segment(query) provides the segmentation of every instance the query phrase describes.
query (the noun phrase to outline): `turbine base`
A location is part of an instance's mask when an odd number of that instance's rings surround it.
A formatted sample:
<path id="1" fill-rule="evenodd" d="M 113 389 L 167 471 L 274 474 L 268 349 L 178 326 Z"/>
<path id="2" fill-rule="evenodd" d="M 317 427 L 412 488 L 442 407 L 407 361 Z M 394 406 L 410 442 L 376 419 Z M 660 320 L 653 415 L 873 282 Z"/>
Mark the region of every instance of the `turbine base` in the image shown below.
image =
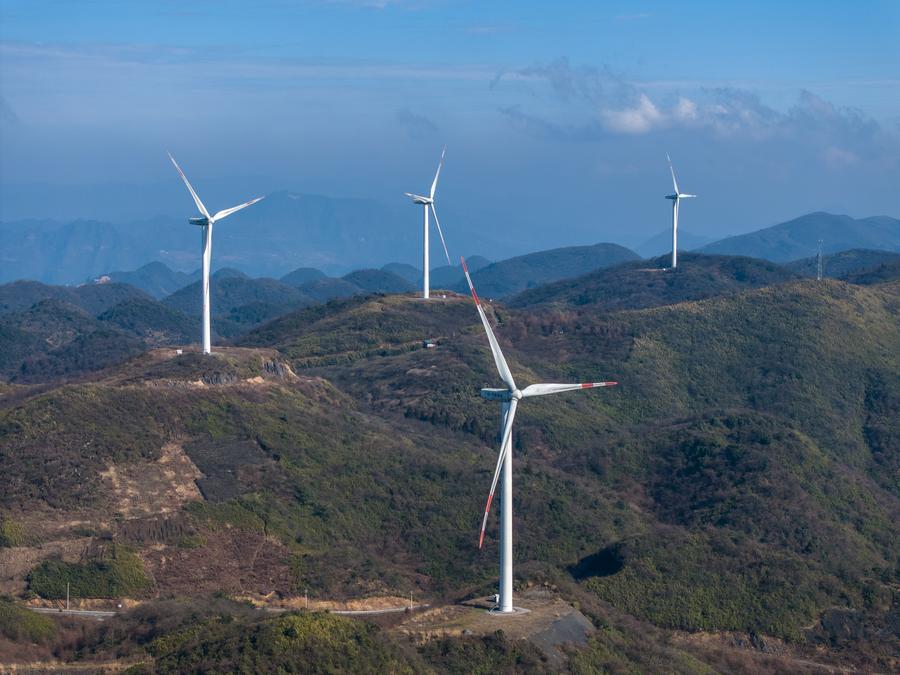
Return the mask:
<path id="1" fill-rule="evenodd" d="M 510 611 L 502 611 L 497 606 L 486 611 L 490 616 L 498 616 L 505 617 L 526 614 L 531 612 L 531 610 L 526 608 L 519 607 L 515 607 Z"/>

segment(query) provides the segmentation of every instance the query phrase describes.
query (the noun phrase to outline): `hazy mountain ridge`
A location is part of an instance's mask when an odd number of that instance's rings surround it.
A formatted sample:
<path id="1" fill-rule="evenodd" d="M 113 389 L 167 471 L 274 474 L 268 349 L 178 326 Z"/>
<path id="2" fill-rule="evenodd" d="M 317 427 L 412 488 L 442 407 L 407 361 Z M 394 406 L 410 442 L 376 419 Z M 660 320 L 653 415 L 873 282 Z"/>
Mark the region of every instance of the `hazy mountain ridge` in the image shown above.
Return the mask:
<path id="1" fill-rule="evenodd" d="M 726 238 L 700 248 L 697 252 L 704 253 L 748 256 L 780 262 L 787 262 L 815 255 L 819 239 L 823 240 L 823 249 L 826 254 L 860 248 L 885 250 L 896 252 L 900 251 L 900 220 L 884 216 L 879 216 L 857 219 L 844 215 L 816 212 L 770 227 L 746 234 Z"/>
<path id="2" fill-rule="evenodd" d="M 215 230 L 213 263 L 217 266 L 236 266 L 254 276 L 281 276 L 299 267 L 311 267 L 332 275 L 356 268 L 379 268 L 388 260 L 421 261 L 421 244 L 415 236 L 416 222 L 406 205 L 299 194 L 283 191 L 269 194 L 266 199 L 222 222 Z M 145 221 L 119 223 L 79 220 L 63 223 L 44 220 L 0 222 L 0 248 L 3 252 L 0 282 L 34 278 L 49 283 L 76 283 L 118 270 L 135 270 L 155 259 L 184 274 L 196 271 L 200 255 L 199 229 L 186 223 L 192 209 L 187 203 L 184 217 L 158 217 Z M 784 262 L 814 255 L 818 238 L 824 239 L 826 253 L 856 248 L 900 250 L 899 221 L 884 216 L 858 219 L 815 212 L 756 232 L 727 238 L 702 247 L 702 252 L 749 256 Z M 469 250 L 504 251 L 503 247 L 480 230 L 461 225 L 448 230 L 448 243 L 458 248 L 463 241 Z M 158 297 L 172 286 L 153 281 L 113 275 L 114 279 L 133 283 Z M 431 271 L 437 285 L 454 287 L 455 264 L 445 269 L 439 265 Z M 687 249 L 693 246 L 690 233 L 684 235 L 681 242 Z M 433 246 L 431 260 L 440 261 L 443 253 Z M 408 268 L 401 276 L 416 285 Z M 668 235 L 664 232 L 650 240 L 662 242 Z"/>
<path id="3" fill-rule="evenodd" d="M 773 262 L 752 258 L 682 253 L 678 269 L 669 269 L 670 257 L 666 255 L 653 259 L 625 263 L 617 266 L 598 270 L 585 275 L 548 284 L 523 292 L 508 299 L 508 305 L 521 308 L 542 305 L 558 305 L 609 311 L 628 309 L 641 309 L 715 297 L 786 282 L 800 276 Z"/>
<path id="4" fill-rule="evenodd" d="M 615 244 L 601 243 L 591 246 L 565 247 L 532 253 L 489 264 L 476 271 L 470 271 L 477 288 L 484 297 L 505 297 L 535 286 L 565 278 L 576 276 L 604 267 L 610 267 L 620 263 L 639 259 L 639 255 L 626 248 Z M 468 287 L 464 279 L 451 289 L 463 293 L 468 292 Z"/>
<path id="5" fill-rule="evenodd" d="M 661 231 L 635 248 L 635 252 L 645 258 L 653 258 L 667 253 L 671 254 L 672 244 L 672 234 L 671 227 Z M 679 251 L 688 251 L 697 249 L 713 242 L 715 238 L 693 234 L 679 226 L 678 237 L 678 243 Z"/>
<path id="6" fill-rule="evenodd" d="M 125 283 L 141 289 L 159 300 L 200 279 L 200 271 L 197 270 L 189 274 L 173 270 L 163 263 L 158 261 L 154 261 L 132 271 L 120 271 L 110 272 L 104 275 L 112 283 Z"/>
<path id="7" fill-rule="evenodd" d="M 823 276 L 842 279 L 847 279 L 859 274 L 870 272 L 883 265 L 894 263 L 900 259 L 900 252 L 868 249 L 852 249 L 823 255 Z M 818 255 L 789 262 L 784 265 L 786 268 L 808 277 L 813 277 L 817 275 L 818 267 Z"/>

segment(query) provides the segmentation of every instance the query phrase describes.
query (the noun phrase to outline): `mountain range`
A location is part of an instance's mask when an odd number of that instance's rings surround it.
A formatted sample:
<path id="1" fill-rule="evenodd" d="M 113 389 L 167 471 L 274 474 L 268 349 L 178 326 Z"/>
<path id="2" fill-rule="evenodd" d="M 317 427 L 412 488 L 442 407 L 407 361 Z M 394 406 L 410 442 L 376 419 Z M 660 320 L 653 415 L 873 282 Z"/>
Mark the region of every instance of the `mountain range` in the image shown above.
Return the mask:
<path id="1" fill-rule="evenodd" d="M 824 253 L 832 253 L 852 249 L 876 249 L 900 253 L 900 220 L 884 216 L 855 219 L 848 216 L 817 212 L 808 214 L 784 223 L 746 234 L 726 238 L 701 247 L 698 251 L 704 253 L 749 256 L 780 262 L 785 262 L 815 255 L 820 239 Z"/>
<path id="2" fill-rule="evenodd" d="M 277 278 L 297 268 L 314 268 L 330 275 L 343 274 L 358 268 L 382 268 L 388 260 L 406 267 L 398 275 L 417 285 L 414 263 L 420 259 L 420 233 L 407 208 L 366 200 L 336 199 L 276 191 L 250 209 L 239 212 L 216 228 L 213 259 L 216 266 L 238 268 L 250 275 Z M 116 223 L 82 220 L 62 223 L 44 220 L 0 222 L 0 282 L 29 279 L 55 284 L 75 284 L 106 275 L 114 280 L 137 284 L 158 298 L 174 291 L 169 283 L 153 277 L 158 271 L 146 264 L 156 260 L 192 278 L 199 262 L 199 234 L 181 218 L 157 217 L 146 221 Z M 710 243 L 683 231 L 679 241 L 686 250 L 701 246 L 702 252 L 755 257 L 781 262 L 813 256 L 820 238 L 827 253 L 858 248 L 900 251 L 900 221 L 884 216 L 860 219 L 816 212 L 773 227 Z M 449 232 L 451 249 L 463 241 L 469 251 L 497 252 L 505 249 L 480 229 L 468 229 L 464 221 Z M 669 249 L 670 233 L 665 230 L 639 248 L 642 256 L 662 255 Z M 435 286 L 458 287 L 456 265 L 431 270 Z M 432 260 L 438 260 L 439 251 L 432 250 Z M 141 273 L 144 280 L 128 275 Z"/>

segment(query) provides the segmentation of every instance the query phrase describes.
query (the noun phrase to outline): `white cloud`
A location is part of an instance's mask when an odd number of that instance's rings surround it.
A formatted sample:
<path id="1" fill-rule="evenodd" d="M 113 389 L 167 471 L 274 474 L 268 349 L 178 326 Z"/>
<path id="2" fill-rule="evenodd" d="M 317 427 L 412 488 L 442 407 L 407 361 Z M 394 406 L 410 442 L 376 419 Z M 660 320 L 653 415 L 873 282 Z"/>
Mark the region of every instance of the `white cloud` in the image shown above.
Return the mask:
<path id="1" fill-rule="evenodd" d="M 607 109 L 601 111 L 601 116 L 607 129 L 616 132 L 634 134 L 645 133 L 667 122 L 667 117 L 649 98 L 646 94 L 641 94 L 637 102 L 634 106 L 621 109 Z"/>
<path id="2" fill-rule="evenodd" d="M 693 101 L 684 97 L 680 97 L 672 112 L 674 118 L 679 121 L 686 123 L 696 121 L 698 117 L 698 105 Z"/>

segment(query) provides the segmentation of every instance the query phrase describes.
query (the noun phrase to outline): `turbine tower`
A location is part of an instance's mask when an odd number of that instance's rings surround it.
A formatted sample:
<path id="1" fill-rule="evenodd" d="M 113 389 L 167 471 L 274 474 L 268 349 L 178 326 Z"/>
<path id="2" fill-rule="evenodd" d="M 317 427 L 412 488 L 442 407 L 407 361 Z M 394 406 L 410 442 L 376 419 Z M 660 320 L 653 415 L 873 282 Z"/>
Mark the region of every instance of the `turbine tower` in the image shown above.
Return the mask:
<path id="1" fill-rule="evenodd" d="M 211 248 L 213 224 L 229 215 L 260 201 L 264 197 L 259 197 L 234 207 L 222 210 L 211 216 L 190 183 L 182 170 L 171 153 L 167 153 L 190 193 L 202 216 L 189 218 L 189 224 L 202 226 L 202 349 L 204 354 L 209 354 L 211 350 L 210 325 L 210 294 L 209 281 L 211 261 Z"/>
<path id="2" fill-rule="evenodd" d="M 667 152 L 667 159 L 669 163 L 674 189 L 674 193 L 665 197 L 673 202 L 672 246 L 672 260 L 671 269 L 677 268 L 677 233 L 679 205 L 680 200 L 686 198 L 693 198 L 697 195 L 691 194 L 681 193 L 678 186 L 671 160 Z"/>
<path id="3" fill-rule="evenodd" d="M 444 147 L 428 197 L 410 193 L 405 193 L 415 204 L 424 206 L 423 249 L 423 299 L 429 299 L 430 295 L 429 276 L 429 208 L 433 215 L 448 264 L 451 265 L 449 256 L 434 205 L 434 200 L 436 188 L 443 163 L 446 147 Z"/>
<path id="4" fill-rule="evenodd" d="M 488 516 L 495 491 L 502 472 L 500 547 L 499 612 L 510 613 L 516 611 L 513 605 L 512 498 L 512 429 L 518 403 L 522 398 L 600 387 L 615 386 L 617 382 L 593 382 L 573 384 L 532 384 L 520 391 L 517 387 L 475 290 L 464 259 L 460 259 L 474 301 L 485 330 L 499 375 L 507 388 L 481 388 L 481 396 L 486 399 L 501 402 L 500 450 L 483 517 L 478 546 L 482 549 Z"/>

